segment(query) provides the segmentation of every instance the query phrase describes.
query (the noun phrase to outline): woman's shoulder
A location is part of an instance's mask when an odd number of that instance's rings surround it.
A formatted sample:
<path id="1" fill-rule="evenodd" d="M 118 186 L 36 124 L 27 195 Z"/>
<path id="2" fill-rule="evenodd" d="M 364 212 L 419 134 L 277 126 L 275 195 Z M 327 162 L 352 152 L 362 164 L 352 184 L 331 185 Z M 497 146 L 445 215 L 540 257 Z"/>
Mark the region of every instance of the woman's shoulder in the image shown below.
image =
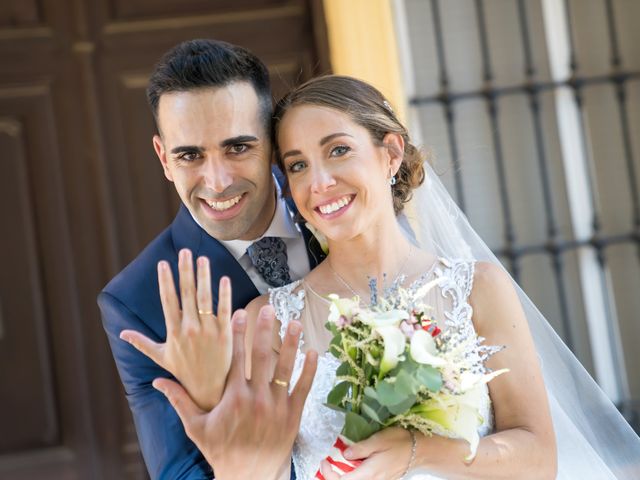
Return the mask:
<path id="1" fill-rule="evenodd" d="M 513 286 L 511 278 L 505 270 L 500 266 L 494 263 L 484 261 L 474 262 L 473 279 L 473 288 L 471 294 L 472 299 L 479 297 L 491 296 L 513 290 Z"/>
<path id="2" fill-rule="evenodd" d="M 499 265 L 489 262 L 482 261 L 475 264 L 473 279 L 473 286 L 469 298 L 469 303 L 473 310 L 474 322 L 478 331 L 483 330 L 489 326 L 493 328 L 501 328 L 514 327 L 521 312 L 521 307 L 513 281 L 507 272 Z"/>

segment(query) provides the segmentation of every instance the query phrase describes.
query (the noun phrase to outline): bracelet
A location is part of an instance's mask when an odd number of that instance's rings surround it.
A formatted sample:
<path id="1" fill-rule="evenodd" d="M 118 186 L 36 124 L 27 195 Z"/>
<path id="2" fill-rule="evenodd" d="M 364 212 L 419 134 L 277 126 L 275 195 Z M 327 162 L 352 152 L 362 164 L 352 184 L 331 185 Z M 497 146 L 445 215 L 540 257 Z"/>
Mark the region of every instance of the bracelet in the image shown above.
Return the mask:
<path id="1" fill-rule="evenodd" d="M 412 444 L 411 449 L 411 456 L 408 464 L 404 472 L 400 478 L 400 480 L 403 480 L 409 472 L 412 467 L 415 460 L 416 455 L 417 443 L 415 432 L 412 430 L 408 430 L 411 437 Z"/>

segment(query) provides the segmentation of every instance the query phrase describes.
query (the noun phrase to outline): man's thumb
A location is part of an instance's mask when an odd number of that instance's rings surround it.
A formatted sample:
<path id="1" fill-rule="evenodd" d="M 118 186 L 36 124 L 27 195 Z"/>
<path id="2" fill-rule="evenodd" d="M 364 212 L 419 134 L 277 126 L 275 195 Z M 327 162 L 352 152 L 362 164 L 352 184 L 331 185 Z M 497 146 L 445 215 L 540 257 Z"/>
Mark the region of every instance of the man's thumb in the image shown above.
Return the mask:
<path id="1" fill-rule="evenodd" d="M 165 395 L 177 413 L 183 425 L 188 436 L 195 442 L 201 429 L 202 424 L 206 413 L 196 405 L 182 386 L 175 381 L 164 378 L 157 378 L 152 382 L 153 387 Z"/>

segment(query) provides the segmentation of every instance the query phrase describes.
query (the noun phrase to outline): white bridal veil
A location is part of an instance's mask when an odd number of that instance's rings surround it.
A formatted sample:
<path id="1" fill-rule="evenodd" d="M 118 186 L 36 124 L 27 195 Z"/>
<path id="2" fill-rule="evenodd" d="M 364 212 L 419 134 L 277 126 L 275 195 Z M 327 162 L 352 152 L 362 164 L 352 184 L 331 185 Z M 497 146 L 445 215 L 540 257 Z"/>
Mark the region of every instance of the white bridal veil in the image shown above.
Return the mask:
<path id="1" fill-rule="evenodd" d="M 640 439 L 567 347 L 525 293 L 514 282 L 528 321 L 540 360 L 549 399 L 558 448 L 558 479 L 603 479 L 640 479 Z M 425 163 L 426 177 L 424 184 L 414 192 L 414 203 L 421 206 L 414 215 L 407 214 L 420 246 L 448 258 L 468 258 L 502 265 L 471 226 L 440 181 L 431 166 Z"/>

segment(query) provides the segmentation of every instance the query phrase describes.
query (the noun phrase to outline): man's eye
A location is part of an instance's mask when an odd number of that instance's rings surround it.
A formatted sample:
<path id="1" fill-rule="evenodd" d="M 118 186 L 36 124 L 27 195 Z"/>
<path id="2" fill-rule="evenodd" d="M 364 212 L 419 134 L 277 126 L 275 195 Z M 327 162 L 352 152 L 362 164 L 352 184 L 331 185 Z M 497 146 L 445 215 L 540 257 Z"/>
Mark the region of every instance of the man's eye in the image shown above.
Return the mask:
<path id="1" fill-rule="evenodd" d="M 185 161 L 189 162 L 197 160 L 199 157 L 199 153 L 195 152 L 186 152 L 178 156 L 178 160 Z"/>
<path id="2" fill-rule="evenodd" d="M 232 145 L 230 149 L 231 153 L 236 154 L 240 154 L 246 152 L 249 148 L 250 147 L 246 144 L 234 144 L 236 145 Z"/>
<path id="3" fill-rule="evenodd" d="M 297 161 L 289 164 L 287 170 L 292 173 L 300 172 L 303 168 L 304 170 L 305 165 L 303 161 Z"/>
<path id="4" fill-rule="evenodd" d="M 349 152 L 351 148 L 345 145 L 340 145 L 331 149 L 331 156 L 342 156 Z"/>

